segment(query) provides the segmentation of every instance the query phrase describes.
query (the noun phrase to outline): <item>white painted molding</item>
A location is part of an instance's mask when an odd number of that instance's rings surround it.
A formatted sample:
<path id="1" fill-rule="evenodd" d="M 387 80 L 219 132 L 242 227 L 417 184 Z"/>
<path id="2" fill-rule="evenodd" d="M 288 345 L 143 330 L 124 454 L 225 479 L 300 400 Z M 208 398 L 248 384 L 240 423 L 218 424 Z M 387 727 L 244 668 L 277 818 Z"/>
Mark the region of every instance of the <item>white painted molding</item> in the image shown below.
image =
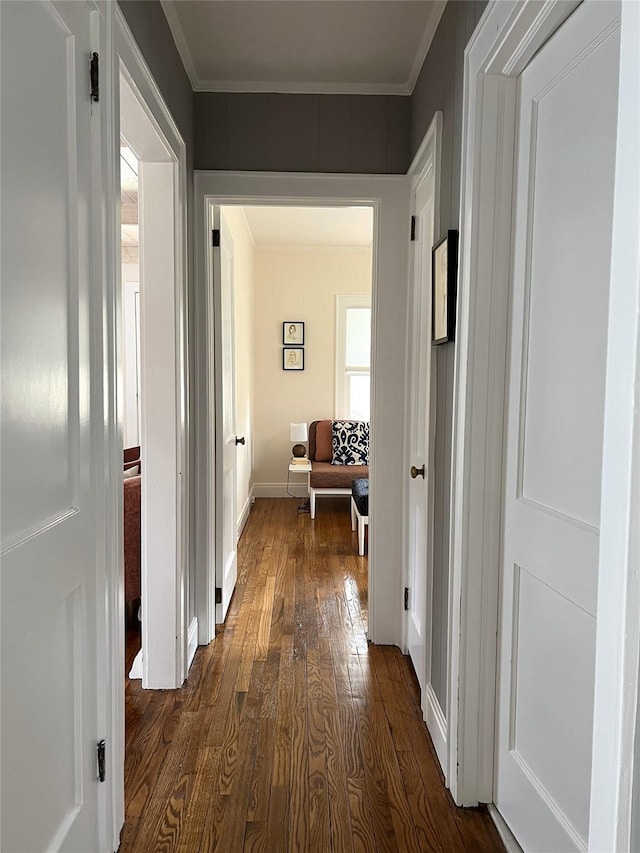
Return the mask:
<path id="1" fill-rule="evenodd" d="M 174 3 L 166 0 L 160 0 L 162 8 L 170 28 L 176 48 L 182 61 L 184 67 L 191 84 L 192 89 L 195 91 L 199 83 L 198 77 L 183 29 L 175 9 Z"/>
<path id="2" fill-rule="evenodd" d="M 446 0 L 436 0 L 432 5 L 430 16 L 409 74 L 407 85 L 410 94 L 412 94 L 418 79 L 421 70 L 426 58 L 446 6 Z"/>
<path id="3" fill-rule="evenodd" d="M 281 483 L 256 483 L 253 490 L 254 498 L 287 498 L 291 499 L 291 494 L 287 494 L 287 482 Z M 308 492 L 306 483 L 289 483 L 289 489 L 296 498 L 301 498 L 308 497 Z"/>
<path id="4" fill-rule="evenodd" d="M 191 621 L 188 632 L 187 668 L 188 671 L 194 658 L 198 645 L 198 621 L 196 616 Z"/>
<path id="5" fill-rule="evenodd" d="M 175 4 L 166 0 L 160 0 L 166 18 L 175 44 L 194 92 L 231 93 L 327 94 L 370 95 L 399 95 L 410 96 L 413 91 L 446 5 L 446 0 L 434 0 L 429 17 L 406 82 L 402 83 L 330 83 L 308 82 L 203 80 L 199 78 L 185 34 L 175 9 Z"/>
<path id="6" fill-rule="evenodd" d="M 201 80 L 193 87 L 195 92 L 226 93 L 283 94 L 334 95 L 338 94 L 349 95 L 387 95 L 410 96 L 412 91 L 408 83 L 332 83 L 300 82 L 296 83 L 276 81 L 223 81 Z"/>
<path id="7" fill-rule="evenodd" d="M 504 399 L 507 341 L 512 187 L 517 75 L 578 4 L 559 0 L 491 0 L 465 52 L 464 77 L 459 276 L 454 396 L 450 552 L 450 584 L 449 643 L 451 654 L 448 704 L 450 788 L 457 805 L 472 805 L 493 800 L 493 781 L 499 566 L 500 562 Z"/>
<path id="8" fill-rule="evenodd" d="M 371 518 L 369 571 L 370 634 L 373 643 L 400 645 L 403 619 L 402 566 L 397 557 L 403 548 L 402 521 L 403 466 L 402 445 L 397 439 L 397 413 L 405 410 L 404 385 L 396 380 L 404 368 L 404 348 L 398 349 L 397 342 L 405 333 L 408 295 L 407 268 L 409 233 L 409 178 L 405 176 L 380 176 L 208 171 L 195 173 L 196 247 L 197 280 L 204 283 L 206 274 L 209 208 L 213 205 L 236 204 L 269 204 L 343 206 L 367 204 L 374 208 L 374 249 L 373 254 L 372 333 L 374 356 L 372 367 L 372 457 L 370 513 Z M 206 459 L 207 436 L 206 423 L 208 401 L 206 351 L 206 311 L 204 285 L 196 288 L 197 353 L 195 398 L 198 404 L 198 460 Z M 206 590 L 211 588 L 205 538 L 209 501 L 203 460 L 200 470 L 196 503 L 198 510 L 198 598 L 200 633 L 209 606 Z M 385 485 L 376 489 L 375 482 Z"/>
<path id="9" fill-rule="evenodd" d="M 488 803 L 488 811 L 490 816 L 494 823 L 504 845 L 507 853 L 523 853 L 522 849 L 498 810 L 493 803 Z"/>
<path id="10" fill-rule="evenodd" d="M 444 713 L 435 694 L 431 683 L 428 682 L 426 690 L 426 716 L 425 721 L 429 730 L 437 756 L 441 766 L 445 779 L 448 778 L 448 757 L 447 734 L 447 725 Z"/>
<path id="11" fill-rule="evenodd" d="M 638 712 L 640 617 L 640 542 L 637 529 L 640 516 L 640 164 L 638 157 L 640 146 L 640 3 L 623 2 L 621 13 L 620 76 L 610 289 L 602 487 L 596 645 L 596 662 L 593 753 L 589 837 L 589 851 L 637 850 L 640 843 L 640 814 L 633 814 L 640 801 L 640 769 L 637 765 L 639 724 Z"/>
<path id="12" fill-rule="evenodd" d="M 238 519 L 237 526 L 237 539 L 239 540 L 242 534 L 248 520 L 253 502 L 253 496 L 254 490 L 252 489 L 243 507 Z"/>
<path id="13" fill-rule="evenodd" d="M 175 121 L 117 4 L 109 4 L 113 7 L 114 35 L 114 126 L 119 129 L 120 110 L 119 88 L 119 73 L 128 85 L 126 89 L 137 102 L 142 118 L 139 130 L 145 122 L 153 129 L 154 140 L 150 149 L 140 153 L 142 160 L 164 161 L 173 164 L 173 219 L 174 249 L 172 260 L 175 285 L 175 402 L 176 464 L 174 474 L 176 480 L 175 535 L 175 588 L 177 592 L 175 605 L 176 619 L 174 648 L 168 665 L 173 671 L 162 686 L 180 686 L 186 675 L 188 632 L 185 591 L 187 580 L 189 546 L 188 537 L 188 466 L 187 437 L 189 430 L 187 399 L 188 388 L 187 365 L 188 334 L 186 325 L 188 276 L 187 271 L 186 229 L 187 196 L 186 147 Z M 153 660 L 153 648 L 145 648 L 145 668 Z M 143 558 L 142 583 L 145 589 L 145 562 Z M 145 614 L 149 608 L 143 610 L 143 637 L 145 633 Z M 119 322 L 116 335 L 120 338 Z M 144 277 L 144 263 L 140 271 Z M 119 152 L 119 139 L 116 145 Z"/>

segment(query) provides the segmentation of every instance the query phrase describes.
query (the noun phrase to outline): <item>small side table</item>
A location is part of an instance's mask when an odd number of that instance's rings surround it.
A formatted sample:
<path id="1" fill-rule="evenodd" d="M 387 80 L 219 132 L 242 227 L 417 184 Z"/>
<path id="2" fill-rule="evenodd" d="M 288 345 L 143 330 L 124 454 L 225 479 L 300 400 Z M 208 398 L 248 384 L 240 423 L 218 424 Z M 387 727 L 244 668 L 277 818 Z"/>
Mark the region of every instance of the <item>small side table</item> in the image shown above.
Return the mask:
<path id="1" fill-rule="evenodd" d="M 299 497 L 291 493 L 290 488 L 290 478 L 292 473 L 297 474 L 310 474 L 312 470 L 311 462 L 305 458 L 294 458 L 296 457 L 290 459 L 288 468 L 287 485 L 287 494 L 292 497 Z M 298 512 L 309 512 L 309 503 L 308 498 L 299 498 L 300 502 L 298 508 Z"/>

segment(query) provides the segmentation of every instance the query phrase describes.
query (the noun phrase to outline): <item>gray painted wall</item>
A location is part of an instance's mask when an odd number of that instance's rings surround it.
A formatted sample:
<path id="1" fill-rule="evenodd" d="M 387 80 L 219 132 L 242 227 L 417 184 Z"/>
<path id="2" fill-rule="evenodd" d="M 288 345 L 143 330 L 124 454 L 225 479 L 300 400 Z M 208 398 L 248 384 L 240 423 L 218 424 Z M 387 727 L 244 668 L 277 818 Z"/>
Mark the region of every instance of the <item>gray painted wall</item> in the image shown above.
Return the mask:
<path id="1" fill-rule="evenodd" d="M 441 110 L 443 114 L 440 211 L 440 237 L 449 229 L 458 229 L 461 164 L 463 76 L 464 50 L 486 5 L 486 0 L 454 0 L 447 4 L 411 97 L 411 158 L 415 155 L 436 111 Z M 431 683 L 442 709 L 446 712 L 449 572 L 450 488 L 451 466 L 454 358 L 455 346 L 451 343 L 434 347 L 433 370 L 436 405 L 434 486 L 435 516 L 432 647 L 431 658 Z"/>
<path id="2" fill-rule="evenodd" d="M 190 176 L 194 167 L 200 169 L 289 171 L 400 174 L 405 173 L 437 109 L 443 111 L 442 171 L 440 206 L 440 232 L 459 227 L 459 211 L 464 51 L 488 0 L 449 0 L 411 97 L 373 96 L 193 93 L 158 0 L 117 0 L 185 140 Z M 448 619 L 448 557 L 454 346 L 450 344 L 435 348 L 436 420 L 434 615 L 432 654 L 432 683 L 443 710 L 446 706 L 446 670 Z M 189 232 L 191 265 L 193 256 L 191 202 L 190 198 Z"/>
<path id="3" fill-rule="evenodd" d="M 195 93 L 195 169 L 340 173 L 404 174 L 409 164 L 411 102 L 409 97 L 390 96 Z"/>

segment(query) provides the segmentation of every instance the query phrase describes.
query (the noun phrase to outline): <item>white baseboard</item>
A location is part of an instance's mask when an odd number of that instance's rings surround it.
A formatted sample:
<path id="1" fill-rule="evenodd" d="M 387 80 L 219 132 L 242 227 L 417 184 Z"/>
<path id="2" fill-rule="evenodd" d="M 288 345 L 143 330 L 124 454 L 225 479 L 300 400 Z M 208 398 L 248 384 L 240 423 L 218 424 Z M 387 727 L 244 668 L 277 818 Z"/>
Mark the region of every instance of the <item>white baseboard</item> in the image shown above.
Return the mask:
<path id="1" fill-rule="evenodd" d="M 436 695 L 430 682 L 426 688 L 426 724 L 434 745 L 445 779 L 448 778 L 448 764 L 447 733 L 446 720 Z"/>
<path id="2" fill-rule="evenodd" d="M 523 853 L 523 849 L 518 842 L 495 805 L 496 804 L 490 803 L 487 806 L 489 814 L 492 819 L 505 846 L 507 853 Z"/>
<path id="3" fill-rule="evenodd" d="M 237 527 L 237 538 L 239 540 L 249 517 L 252 505 L 254 504 L 253 488 L 249 494 L 238 520 Z"/>
<path id="4" fill-rule="evenodd" d="M 196 652 L 198 644 L 198 621 L 197 617 L 194 617 L 191 622 L 188 633 L 188 646 L 187 669 L 188 672 Z"/>
<path id="5" fill-rule="evenodd" d="M 253 491 L 255 498 L 289 498 L 292 496 L 287 493 L 287 484 L 286 483 L 258 483 L 254 485 Z M 308 496 L 307 483 L 292 483 L 289 487 L 290 492 L 295 496 L 301 498 Z"/>

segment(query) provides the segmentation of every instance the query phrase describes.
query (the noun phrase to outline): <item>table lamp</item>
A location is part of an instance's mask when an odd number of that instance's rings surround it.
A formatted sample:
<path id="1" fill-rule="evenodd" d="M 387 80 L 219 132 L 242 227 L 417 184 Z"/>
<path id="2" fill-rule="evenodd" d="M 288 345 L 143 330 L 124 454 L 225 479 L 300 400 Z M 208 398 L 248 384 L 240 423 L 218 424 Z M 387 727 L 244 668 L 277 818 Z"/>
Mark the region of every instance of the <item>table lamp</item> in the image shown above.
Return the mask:
<path id="1" fill-rule="evenodd" d="M 306 442 L 308 438 L 307 423 L 290 423 L 290 439 L 294 442 Z M 306 454 L 306 449 L 304 445 L 300 443 L 295 443 L 292 449 L 292 456 L 298 458 L 303 458 Z"/>

